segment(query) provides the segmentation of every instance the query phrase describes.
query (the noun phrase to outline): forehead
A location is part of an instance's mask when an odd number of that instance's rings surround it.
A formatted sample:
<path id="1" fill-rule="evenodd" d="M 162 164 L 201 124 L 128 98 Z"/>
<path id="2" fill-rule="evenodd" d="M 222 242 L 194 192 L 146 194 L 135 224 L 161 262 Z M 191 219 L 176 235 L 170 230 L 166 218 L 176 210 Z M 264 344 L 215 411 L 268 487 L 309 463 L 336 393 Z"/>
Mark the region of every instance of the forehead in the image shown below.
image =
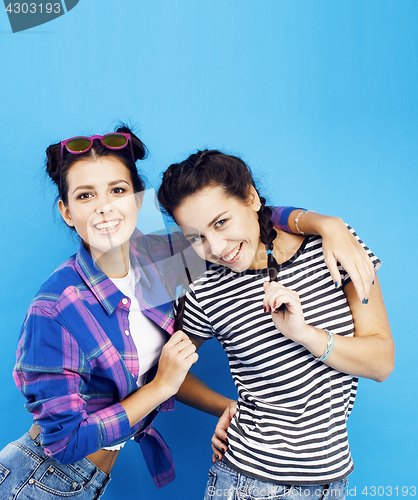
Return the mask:
<path id="1" fill-rule="evenodd" d="M 216 186 L 209 186 L 204 188 L 196 193 L 185 198 L 174 211 L 175 218 L 178 224 L 183 225 L 198 227 L 205 225 L 210 221 L 218 214 L 233 210 L 238 210 L 241 208 L 246 208 L 247 204 L 242 200 L 227 194 L 223 186 L 218 185 Z"/>
<path id="2" fill-rule="evenodd" d="M 102 157 L 95 159 L 90 158 L 80 160 L 74 163 L 70 168 L 67 175 L 67 181 L 69 184 L 76 183 L 97 184 L 101 182 L 109 182 L 118 179 L 131 181 L 130 173 L 126 166 L 118 159 L 111 157 Z"/>

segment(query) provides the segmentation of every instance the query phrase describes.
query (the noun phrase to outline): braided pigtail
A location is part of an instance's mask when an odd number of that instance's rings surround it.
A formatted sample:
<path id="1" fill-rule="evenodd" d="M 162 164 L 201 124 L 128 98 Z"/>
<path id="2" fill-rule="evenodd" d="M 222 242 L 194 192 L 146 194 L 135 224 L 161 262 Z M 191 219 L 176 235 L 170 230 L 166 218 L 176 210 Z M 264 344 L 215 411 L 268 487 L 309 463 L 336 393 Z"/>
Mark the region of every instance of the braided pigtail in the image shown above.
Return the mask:
<path id="1" fill-rule="evenodd" d="M 186 296 L 184 292 L 179 298 L 177 304 L 176 312 L 176 316 L 173 328 L 174 328 L 174 332 L 178 331 L 183 329 L 183 321 L 185 306 Z M 185 257 L 183 251 L 181 251 L 181 255 L 188 283 L 183 283 L 186 287 L 192 284 L 192 280 L 190 274 Z"/>
<path id="2" fill-rule="evenodd" d="M 258 217 L 260 228 L 260 238 L 266 249 L 267 253 L 267 264 L 270 281 L 275 281 L 279 267 L 273 255 L 273 243 L 277 235 L 277 233 L 271 220 L 272 210 L 271 208 L 265 205 L 266 201 L 264 198 L 260 197 L 261 207 L 258 213 Z"/>

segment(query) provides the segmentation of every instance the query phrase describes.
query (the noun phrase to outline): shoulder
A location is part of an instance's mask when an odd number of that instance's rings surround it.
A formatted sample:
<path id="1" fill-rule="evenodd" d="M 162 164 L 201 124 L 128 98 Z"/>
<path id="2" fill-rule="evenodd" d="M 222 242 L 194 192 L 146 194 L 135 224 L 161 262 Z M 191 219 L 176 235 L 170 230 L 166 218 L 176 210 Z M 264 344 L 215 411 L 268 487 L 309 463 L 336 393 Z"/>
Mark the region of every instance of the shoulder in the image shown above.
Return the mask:
<path id="1" fill-rule="evenodd" d="M 216 289 L 218 294 L 221 290 L 221 287 L 227 284 L 234 279 L 235 276 L 240 276 L 236 273 L 235 273 L 228 268 L 223 266 L 209 263 L 207 263 L 208 267 L 206 271 L 193 281 L 193 282 L 190 286 L 190 290 L 196 294 L 214 289 Z"/>
<path id="2" fill-rule="evenodd" d="M 148 255 L 166 257 L 173 253 L 173 246 L 177 247 L 180 242 L 183 242 L 184 239 L 179 232 L 174 232 L 169 234 L 164 230 L 149 234 L 143 234 L 138 230 L 135 231 L 131 238 L 131 247 L 134 251 Z"/>
<path id="3" fill-rule="evenodd" d="M 148 234 L 144 234 L 136 229 L 131 239 L 131 248 L 135 253 L 142 254 L 156 260 L 160 260 L 180 252 L 191 246 L 190 243 L 185 239 L 181 231 L 176 231 L 168 232 L 167 230 L 163 230 Z"/>
<path id="4" fill-rule="evenodd" d="M 147 252 L 150 250 L 154 250 L 156 251 L 168 248 L 169 241 L 166 234 L 150 234 L 146 235 L 137 230 L 136 229 L 130 241 L 133 249 L 139 252 Z"/>
<path id="5" fill-rule="evenodd" d="M 67 295 L 69 290 L 80 289 L 86 288 L 85 283 L 76 269 L 76 255 L 73 255 L 55 270 L 45 281 L 41 286 L 34 298 L 31 304 L 31 307 L 41 306 L 46 309 L 52 309 L 60 299 L 62 296 Z"/>

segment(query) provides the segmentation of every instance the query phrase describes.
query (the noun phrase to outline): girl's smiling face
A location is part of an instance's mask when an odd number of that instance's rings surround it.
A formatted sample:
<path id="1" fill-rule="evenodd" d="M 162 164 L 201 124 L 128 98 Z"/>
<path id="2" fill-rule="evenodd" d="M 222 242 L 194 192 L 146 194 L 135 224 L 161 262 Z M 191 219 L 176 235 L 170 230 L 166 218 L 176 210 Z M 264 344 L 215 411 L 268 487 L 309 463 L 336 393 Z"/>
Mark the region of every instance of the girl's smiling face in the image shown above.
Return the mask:
<path id="1" fill-rule="evenodd" d="M 98 259 L 101 255 L 123 247 L 129 246 L 129 240 L 136 226 L 138 212 L 141 205 L 141 195 L 134 193 L 130 172 L 122 162 L 111 156 L 100 157 L 95 160 L 88 159 L 78 161 L 72 165 L 67 175 L 68 191 L 68 204 L 66 205 L 59 199 L 59 209 L 63 218 L 68 225 L 75 228 L 78 234 L 89 248 L 92 255 Z"/>
<path id="2" fill-rule="evenodd" d="M 250 187 L 250 191 L 247 202 L 227 194 L 222 186 L 209 186 L 186 198 L 174 211 L 175 220 L 200 257 L 211 262 L 228 267 L 237 272 L 242 272 L 249 268 L 259 268 L 259 256 L 265 254 L 265 250 L 260 238 L 260 231 L 257 212 L 260 207 L 259 197 L 254 188 Z"/>

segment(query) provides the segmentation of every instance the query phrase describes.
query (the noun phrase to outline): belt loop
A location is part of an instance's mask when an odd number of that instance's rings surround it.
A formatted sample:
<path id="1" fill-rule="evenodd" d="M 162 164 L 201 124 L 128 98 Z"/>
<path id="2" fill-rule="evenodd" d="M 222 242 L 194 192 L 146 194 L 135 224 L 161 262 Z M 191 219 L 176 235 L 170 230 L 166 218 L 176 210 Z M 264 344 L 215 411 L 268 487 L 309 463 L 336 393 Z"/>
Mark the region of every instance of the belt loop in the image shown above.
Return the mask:
<path id="1" fill-rule="evenodd" d="M 35 445 L 37 446 L 41 446 L 40 435 L 41 429 L 39 425 L 33 424 L 30 429 L 28 433 L 30 437 L 34 442 Z"/>
<path id="2" fill-rule="evenodd" d="M 96 495 L 94 496 L 93 500 L 98 500 L 104 493 L 107 486 L 111 479 L 109 475 L 107 475 L 102 485 L 97 491 Z"/>

